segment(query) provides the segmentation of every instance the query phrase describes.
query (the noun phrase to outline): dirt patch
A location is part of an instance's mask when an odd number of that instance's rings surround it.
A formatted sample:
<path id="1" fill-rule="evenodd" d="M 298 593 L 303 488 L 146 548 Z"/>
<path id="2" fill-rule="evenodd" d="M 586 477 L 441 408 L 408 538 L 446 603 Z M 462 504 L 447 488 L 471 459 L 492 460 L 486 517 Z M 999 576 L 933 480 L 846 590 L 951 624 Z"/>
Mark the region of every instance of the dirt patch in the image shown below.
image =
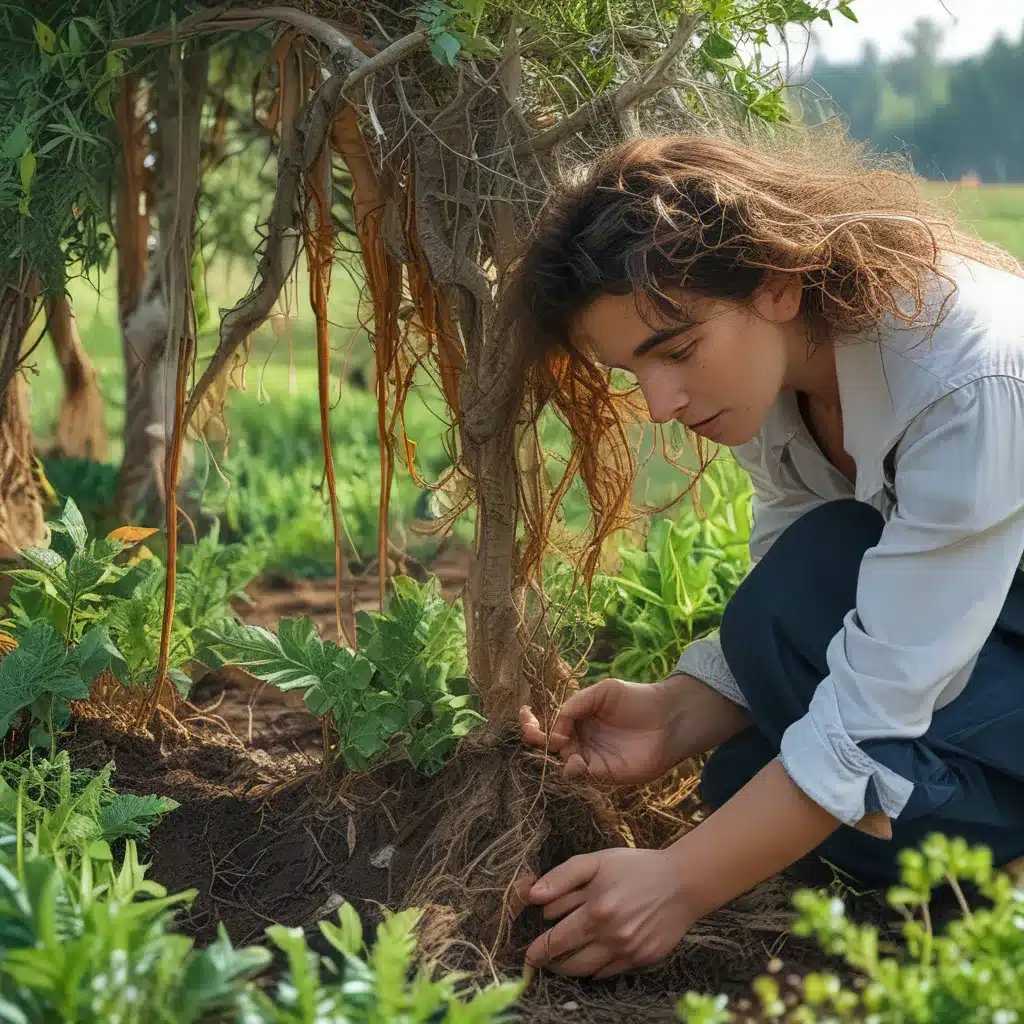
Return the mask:
<path id="1" fill-rule="evenodd" d="M 485 911 L 464 916 L 466 894 L 454 877 L 451 887 L 437 886 L 424 904 L 410 888 L 425 864 L 438 865 L 457 844 L 489 843 L 508 818 L 504 808 L 532 792 L 542 794 L 542 808 L 527 826 L 541 825 L 543 835 L 535 866 L 539 871 L 608 841 L 599 805 L 586 805 L 544 773 L 543 760 L 514 745 L 466 751 L 436 779 L 426 779 L 399 761 L 366 776 L 326 777 L 320 768 L 323 734 L 297 693 L 286 694 L 229 668 L 201 679 L 178 718 L 189 728 L 188 739 L 168 730 L 161 739 L 128 737 L 103 720 L 80 718 L 69 746 L 74 763 L 86 768 L 116 762 L 115 783 L 122 791 L 170 796 L 182 805 L 155 829 L 145 851 L 153 877 L 172 891 L 196 889 L 196 899 L 180 919 L 180 928 L 203 944 L 213 939 L 220 921 L 236 945 L 261 941 L 268 924 L 303 926 L 315 946 L 320 937 L 315 923 L 347 899 L 370 928 L 380 919 L 382 907 L 399 907 L 408 900 L 428 907 L 423 933 L 453 937 L 453 959 L 474 970 L 483 983 L 492 979 L 488 959 L 504 894 L 496 888 L 474 902 Z M 653 972 L 601 982 L 574 983 L 541 974 L 521 1007 L 526 1020 L 541 1022 L 673 1021 L 675 1000 L 687 989 L 726 992 L 737 997 L 738 1019 L 758 1020 L 751 1003 L 740 1002 L 773 956 L 784 958 L 786 976 L 820 968 L 824 961 L 808 944 L 786 937 L 791 882 L 776 880 L 697 925 L 673 959 Z M 254 603 L 243 611 L 244 619 L 272 626 L 282 614 L 310 614 L 329 636 L 334 622 L 333 584 L 266 582 L 253 590 Z M 517 973 L 526 946 L 544 927 L 539 911 L 531 907 L 514 925 L 497 969 Z M 466 801 L 473 835 L 453 835 L 447 822 L 467 822 Z M 444 583 L 450 597 L 460 584 L 454 571 Z M 368 597 L 363 581 L 362 606 L 376 601 L 375 582 Z"/>

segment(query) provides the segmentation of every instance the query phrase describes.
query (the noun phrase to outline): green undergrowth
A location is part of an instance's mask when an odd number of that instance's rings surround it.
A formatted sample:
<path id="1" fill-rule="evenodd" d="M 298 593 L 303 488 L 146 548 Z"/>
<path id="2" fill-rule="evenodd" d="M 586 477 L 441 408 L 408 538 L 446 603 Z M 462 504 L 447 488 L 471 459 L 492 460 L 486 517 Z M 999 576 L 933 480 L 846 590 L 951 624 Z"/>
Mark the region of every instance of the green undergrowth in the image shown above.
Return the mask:
<path id="1" fill-rule="evenodd" d="M 314 953 L 305 930 L 277 925 L 267 928 L 265 944 L 236 949 L 222 926 L 214 943 L 201 950 L 175 929 L 175 914 L 194 900 L 195 890 L 172 893 L 148 877 L 136 844 L 162 816 L 176 809 L 172 801 L 115 794 L 110 786 L 110 766 L 97 773 L 71 768 L 66 752 L 51 761 L 24 756 L 0 764 L 0 1020 L 13 1024 L 198 1024 L 202 1022 L 257 1024 L 498 1024 L 521 992 L 520 982 L 510 981 L 477 991 L 463 975 L 440 974 L 416 957 L 416 934 L 421 915 L 415 908 L 384 918 L 373 941 L 366 942 L 358 916 L 349 904 L 342 904 L 334 920 L 321 920 L 315 930 L 327 952 Z M 283 969 L 269 974 L 276 952 L 283 961 Z M 116 840 L 123 840 L 123 853 L 114 853 Z"/>

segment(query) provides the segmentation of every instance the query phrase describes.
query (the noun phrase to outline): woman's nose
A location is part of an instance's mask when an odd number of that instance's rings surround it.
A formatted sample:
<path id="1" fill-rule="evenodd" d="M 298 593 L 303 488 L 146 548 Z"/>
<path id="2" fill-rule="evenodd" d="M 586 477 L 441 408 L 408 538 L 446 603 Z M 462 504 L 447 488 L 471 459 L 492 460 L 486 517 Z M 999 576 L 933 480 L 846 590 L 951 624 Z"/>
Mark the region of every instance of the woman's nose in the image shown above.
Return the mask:
<path id="1" fill-rule="evenodd" d="M 666 386 L 666 382 L 650 382 L 641 386 L 648 408 L 650 418 L 653 423 L 667 423 L 677 418 L 680 413 L 689 403 L 689 397 L 674 386 Z"/>

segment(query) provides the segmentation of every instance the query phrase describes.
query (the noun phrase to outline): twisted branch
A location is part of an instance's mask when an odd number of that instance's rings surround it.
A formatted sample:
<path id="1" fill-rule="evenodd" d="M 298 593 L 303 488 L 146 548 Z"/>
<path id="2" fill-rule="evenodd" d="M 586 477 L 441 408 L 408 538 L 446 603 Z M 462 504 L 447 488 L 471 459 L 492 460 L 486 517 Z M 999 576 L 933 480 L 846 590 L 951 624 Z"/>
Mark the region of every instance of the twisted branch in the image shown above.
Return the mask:
<path id="1" fill-rule="evenodd" d="M 680 16 L 672 39 L 645 79 L 627 82 L 620 86 L 609 96 L 601 96 L 583 105 L 549 129 L 533 137 L 522 141 L 512 148 L 512 156 L 519 157 L 548 152 L 571 135 L 585 128 L 600 117 L 606 116 L 609 110 L 618 118 L 631 107 L 655 94 L 666 85 L 667 73 L 692 35 L 700 19 L 700 14 L 689 14 L 684 11 Z"/>

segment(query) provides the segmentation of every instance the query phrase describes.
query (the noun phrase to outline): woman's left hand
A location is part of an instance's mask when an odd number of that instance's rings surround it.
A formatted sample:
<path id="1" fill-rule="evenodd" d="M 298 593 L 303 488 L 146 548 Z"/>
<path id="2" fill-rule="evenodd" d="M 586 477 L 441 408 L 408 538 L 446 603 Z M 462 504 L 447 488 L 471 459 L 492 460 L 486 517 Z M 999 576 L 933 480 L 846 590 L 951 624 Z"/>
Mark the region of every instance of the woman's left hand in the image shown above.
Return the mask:
<path id="1" fill-rule="evenodd" d="M 545 919 L 562 919 L 533 942 L 525 954 L 527 963 L 562 975 L 606 977 L 656 963 L 670 954 L 699 916 L 688 904 L 678 863 L 668 850 L 611 849 L 571 858 L 549 872 L 531 886 L 526 902 L 543 905 Z"/>

